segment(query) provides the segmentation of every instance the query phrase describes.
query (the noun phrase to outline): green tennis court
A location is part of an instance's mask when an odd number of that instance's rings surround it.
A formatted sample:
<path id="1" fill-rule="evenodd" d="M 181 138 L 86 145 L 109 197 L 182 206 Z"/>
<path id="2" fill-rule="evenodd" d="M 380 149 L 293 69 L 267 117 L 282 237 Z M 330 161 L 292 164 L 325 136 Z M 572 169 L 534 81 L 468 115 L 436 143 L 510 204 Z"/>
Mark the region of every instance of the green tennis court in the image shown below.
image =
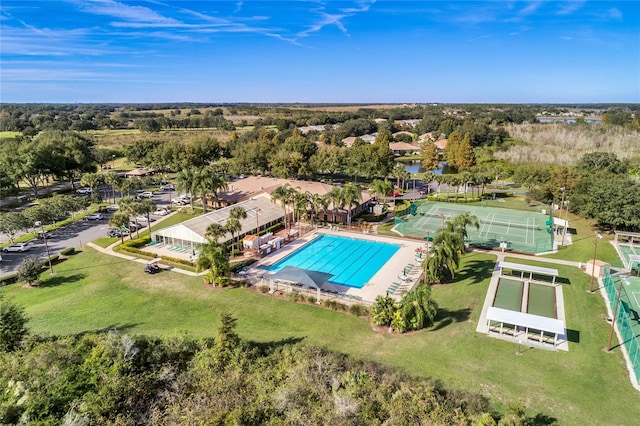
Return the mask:
<path id="1" fill-rule="evenodd" d="M 520 281 L 512 280 L 501 278 L 499 281 L 493 303 L 493 307 L 520 312 L 523 293 L 524 282 Z"/>
<path id="2" fill-rule="evenodd" d="M 479 222 L 479 228 L 467 227 L 468 237 L 466 241 L 468 244 L 492 248 L 504 247 L 510 250 L 527 253 L 539 253 L 553 250 L 553 234 L 549 215 L 535 212 L 529 212 L 481 206 L 458 205 L 450 203 L 426 201 L 414 204 L 396 216 L 394 230 L 403 235 L 424 238 L 428 232 L 432 237 L 437 230 L 443 227 L 446 221 L 456 216 L 469 212 L 477 217 Z"/>
<path id="3" fill-rule="evenodd" d="M 527 309 L 527 313 L 550 318 L 557 318 L 556 309 L 556 302 L 555 287 L 532 283 L 529 284 Z"/>

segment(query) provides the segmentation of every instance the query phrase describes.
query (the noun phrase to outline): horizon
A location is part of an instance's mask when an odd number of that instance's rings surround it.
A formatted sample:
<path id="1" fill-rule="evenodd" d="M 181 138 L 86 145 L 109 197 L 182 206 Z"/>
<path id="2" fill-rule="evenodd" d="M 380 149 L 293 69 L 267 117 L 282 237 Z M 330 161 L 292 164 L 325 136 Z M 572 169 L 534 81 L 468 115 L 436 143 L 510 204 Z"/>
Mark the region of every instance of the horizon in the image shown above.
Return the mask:
<path id="1" fill-rule="evenodd" d="M 386 1 L 316 2 L 224 1 L 220 2 L 83 0 L 29 1 L 4 0 L 0 6 L 0 60 L 0 99 L 3 104 L 153 104 L 161 103 L 374 105 L 395 104 L 482 104 L 549 105 L 640 104 L 640 9 L 634 1 L 530 1 L 396 2 Z"/>

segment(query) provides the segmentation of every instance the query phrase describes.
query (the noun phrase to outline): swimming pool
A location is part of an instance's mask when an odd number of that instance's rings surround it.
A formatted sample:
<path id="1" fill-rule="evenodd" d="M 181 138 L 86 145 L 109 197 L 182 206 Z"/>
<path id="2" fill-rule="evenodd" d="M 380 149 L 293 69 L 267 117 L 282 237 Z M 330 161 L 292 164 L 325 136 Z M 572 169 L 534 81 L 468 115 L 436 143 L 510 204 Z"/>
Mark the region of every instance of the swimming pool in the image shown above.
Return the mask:
<path id="1" fill-rule="evenodd" d="M 288 265 L 303 269 L 325 272 L 334 276 L 327 283 L 357 288 L 362 288 L 400 248 L 400 245 L 328 235 L 323 235 L 306 244 L 296 251 L 265 269 L 271 272 L 276 272 Z"/>

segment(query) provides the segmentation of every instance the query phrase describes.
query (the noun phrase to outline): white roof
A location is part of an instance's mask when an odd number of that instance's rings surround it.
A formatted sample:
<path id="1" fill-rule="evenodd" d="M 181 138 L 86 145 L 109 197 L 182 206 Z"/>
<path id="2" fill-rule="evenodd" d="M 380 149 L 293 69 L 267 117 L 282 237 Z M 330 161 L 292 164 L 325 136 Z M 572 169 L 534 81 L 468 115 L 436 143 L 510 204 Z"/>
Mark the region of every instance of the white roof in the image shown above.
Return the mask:
<path id="1" fill-rule="evenodd" d="M 242 227 L 240 231 L 236 236 L 245 234 L 256 229 L 258 225 L 261 226 L 274 222 L 284 217 L 284 210 L 278 205 L 272 202 L 269 196 L 264 194 L 245 201 L 195 217 L 179 224 L 171 226 L 152 232 L 152 238 L 156 235 L 201 243 L 206 242 L 205 235 L 208 226 L 213 223 L 217 223 L 224 226 L 229 218 L 230 210 L 235 207 L 240 207 L 244 209 L 248 217 L 240 221 Z M 228 233 L 218 241 L 229 241 L 232 236 Z"/>
<path id="2" fill-rule="evenodd" d="M 557 226 L 562 226 L 560 227 L 568 228 L 568 221 L 566 220 L 555 217 L 553 219 L 553 224 Z"/>
<path id="3" fill-rule="evenodd" d="M 499 267 L 514 270 L 540 274 L 553 276 L 555 277 L 559 276 L 558 270 L 549 268 L 540 267 L 501 261 L 503 262 L 499 262 Z"/>
<path id="4" fill-rule="evenodd" d="M 565 331 L 565 325 L 562 320 L 554 319 L 515 311 L 493 307 L 489 307 L 487 313 L 487 320 L 497 321 L 503 323 L 526 327 L 562 335 Z"/>

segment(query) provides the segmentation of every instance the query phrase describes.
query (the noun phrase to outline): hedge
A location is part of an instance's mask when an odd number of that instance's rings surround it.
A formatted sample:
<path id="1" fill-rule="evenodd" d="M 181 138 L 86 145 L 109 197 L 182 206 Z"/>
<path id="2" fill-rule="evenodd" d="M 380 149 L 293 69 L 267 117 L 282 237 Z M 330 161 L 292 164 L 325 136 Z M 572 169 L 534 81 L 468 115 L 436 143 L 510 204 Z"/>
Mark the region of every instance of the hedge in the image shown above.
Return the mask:
<path id="1" fill-rule="evenodd" d="M 70 248 L 66 248 L 60 251 L 60 255 L 67 256 L 71 255 L 75 253 L 75 248 L 73 247 L 68 247 Z"/>
<path id="2" fill-rule="evenodd" d="M 151 238 L 150 236 L 147 236 L 136 239 L 132 239 L 123 243 L 122 246 L 128 247 L 131 248 L 138 248 L 143 247 L 150 243 L 151 242 Z"/>

